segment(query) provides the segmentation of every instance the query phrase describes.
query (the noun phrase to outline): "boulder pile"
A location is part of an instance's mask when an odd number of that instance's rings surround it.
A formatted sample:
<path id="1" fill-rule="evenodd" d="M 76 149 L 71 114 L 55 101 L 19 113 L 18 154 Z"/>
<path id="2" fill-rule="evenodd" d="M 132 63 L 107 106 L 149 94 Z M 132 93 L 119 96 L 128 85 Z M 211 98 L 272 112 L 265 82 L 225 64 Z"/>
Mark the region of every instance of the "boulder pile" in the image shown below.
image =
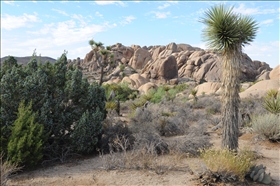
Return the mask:
<path id="1" fill-rule="evenodd" d="M 107 83 L 115 82 L 114 79 L 121 78 L 121 82 L 126 81 L 131 84 L 131 88 L 137 89 L 146 83 L 151 82 L 158 85 L 158 84 L 165 83 L 176 84 L 183 81 L 208 82 L 220 82 L 222 73 L 222 62 L 220 54 L 211 50 L 206 50 L 186 44 L 181 44 L 171 43 L 165 46 L 157 46 L 141 47 L 138 45 L 131 45 L 130 47 L 124 46 L 120 43 L 110 46 L 113 52 L 117 67 L 122 64 L 131 69 L 129 74 L 123 73 L 123 77 L 110 76 L 111 79 L 108 79 Z M 279 78 L 279 70 L 272 74 L 269 72 L 272 70 L 267 63 L 251 59 L 247 54 L 243 53 L 241 64 L 241 69 L 242 73 L 240 78 L 242 82 L 261 80 L 268 80 L 272 78 Z M 99 68 L 97 63 L 94 60 L 93 52 L 90 51 L 83 60 L 76 60 L 76 64 L 87 73 L 93 72 L 97 72 Z M 137 73 L 138 75 L 134 75 L 133 73 Z"/>

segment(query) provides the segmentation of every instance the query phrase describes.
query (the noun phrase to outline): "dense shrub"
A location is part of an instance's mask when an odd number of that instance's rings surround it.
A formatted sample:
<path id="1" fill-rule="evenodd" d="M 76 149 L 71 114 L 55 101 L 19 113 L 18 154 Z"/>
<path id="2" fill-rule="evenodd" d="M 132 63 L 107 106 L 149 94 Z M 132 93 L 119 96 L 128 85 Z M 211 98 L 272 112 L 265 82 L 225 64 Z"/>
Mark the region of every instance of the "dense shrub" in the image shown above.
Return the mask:
<path id="1" fill-rule="evenodd" d="M 67 67 L 67 58 L 65 53 L 53 64 L 47 62 L 43 64 L 38 64 L 35 57 L 24 67 L 17 64 L 16 60 L 12 57 L 5 61 L 1 69 L 1 112 L 0 116 L 1 122 L 1 138 L 2 148 L 6 155 L 7 150 L 8 140 L 12 132 L 11 127 L 17 117 L 16 112 L 20 102 L 24 101 L 27 103 L 32 101 L 32 111 L 38 113 L 38 123 L 44 124 L 44 133 L 46 136 L 46 142 L 43 144 L 44 148 L 44 160 L 54 160 L 58 159 L 63 160 L 68 154 L 76 152 L 77 146 L 73 137 L 73 133 L 79 133 L 84 126 L 87 131 L 94 129 L 95 134 L 88 132 L 83 134 L 91 136 L 83 136 L 84 139 L 92 138 L 90 141 L 79 139 L 94 146 L 96 142 L 96 137 L 101 131 L 101 120 L 105 119 L 106 115 L 105 104 L 105 90 L 96 83 L 90 85 L 87 80 L 82 78 L 82 72 L 76 68 L 72 66 Z M 99 113 L 98 118 L 92 117 L 95 113 Z M 88 149 L 84 148 L 78 150 L 88 152 Z M 85 118 L 86 113 L 89 113 L 89 117 Z M 84 120 L 83 125 L 81 122 L 82 118 Z M 91 151 L 94 149 L 92 146 Z"/>
<path id="2" fill-rule="evenodd" d="M 251 124 L 254 132 L 263 136 L 267 138 L 268 139 L 275 141 L 279 141 L 280 139 L 280 115 L 270 114 L 264 114 L 266 115 L 261 115 L 255 116 L 252 120 Z"/>
<path id="3" fill-rule="evenodd" d="M 34 166 L 42 159 L 43 155 L 42 151 L 43 151 L 44 138 L 43 129 L 43 125 L 36 122 L 37 120 L 37 114 L 33 113 L 31 109 L 32 105 L 32 101 L 28 106 L 25 106 L 23 102 L 21 102 L 18 109 L 17 118 L 14 123 L 11 130 L 11 135 L 9 139 L 8 148 L 8 158 L 12 164 L 17 164 L 21 166 L 24 165 L 25 168 L 29 168 Z"/>

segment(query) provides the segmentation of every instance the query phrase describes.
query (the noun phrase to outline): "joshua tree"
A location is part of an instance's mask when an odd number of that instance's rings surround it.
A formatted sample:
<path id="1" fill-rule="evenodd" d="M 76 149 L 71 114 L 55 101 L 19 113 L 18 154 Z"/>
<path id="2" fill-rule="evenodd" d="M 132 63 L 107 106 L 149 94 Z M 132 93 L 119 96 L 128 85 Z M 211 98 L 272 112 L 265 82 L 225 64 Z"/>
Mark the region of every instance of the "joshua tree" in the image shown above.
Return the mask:
<path id="1" fill-rule="evenodd" d="M 111 51 L 111 48 L 107 46 L 106 49 L 104 48 L 103 43 L 99 42 L 95 42 L 94 40 L 90 40 L 89 43 L 89 44 L 94 52 L 94 61 L 96 61 L 100 67 L 101 69 L 101 73 L 100 78 L 99 85 L 102 85 L 103 81 L 103 78 L 104 74 L 111 70 L 111 68 L 114 63 L 114 55 Z M 106 69 L 105 71 L 103 70 Z"/>
<path id="2" fill-rule="evenodd" d="M 206 27 L 203 31 L 203 36 L 208 47 L 220 52 L 223 61 L 222 70 L 222 108 L 223 106 L 222 115 L 222 124 L 223 128 L 222 143 L 222 148 L 228 148 L 233 150 L 237 150 L 238 146 L 239 105 L 240 101 L 239 93 L 240 81 L 240 73 L 242 54 L 242 48 L 245 44 L 249 44 L 255 38 L 258 27 L 256 21 L 249 17 L 234 13 L 233 11 L 233 7 L 228 8 L 223 5 L 218 5 L 209 9 L 205 12 L 205 16 L 199 21 L 206 25 Z"/>

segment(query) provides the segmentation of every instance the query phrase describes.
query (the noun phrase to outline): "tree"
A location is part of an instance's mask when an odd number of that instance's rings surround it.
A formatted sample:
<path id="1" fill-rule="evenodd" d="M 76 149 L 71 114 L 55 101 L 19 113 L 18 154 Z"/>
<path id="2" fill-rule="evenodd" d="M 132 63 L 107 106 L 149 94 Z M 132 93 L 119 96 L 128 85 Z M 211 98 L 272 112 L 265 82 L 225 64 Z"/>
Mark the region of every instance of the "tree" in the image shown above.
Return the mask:
<path id="1" fill-rule="evenodd" d="M 100 79 L 99 84 L 101 86 L 103 82 L 103 78 L 104 74 L 110 71 L 115 62 L 114 61 L 114 55 L 111 51 L 111 48 L 107 46 L 106 49 L 104 48 L 103 43 L 99 42 L 95 42 L 94 40 L 90 40 L 89 43 L 90 47 L 91 46 L 94 53 L 94 61 L 96 61 L 101 69 Z"/>
<path id="2" fill-rule="evenodd" d="M 1 127 L 1 143 L 3 152 L 7 155 L 7 150 L 8 140 L 12 133 L 11 126 L 17 118 L 16 112 L 21 101 L 28 103 L 32 100 L 32 111 L 38 113 L 38 122 L 44 125 L 44 133 L 47 139 L 44 144 L 44 160 L 59 160 L 63 161 L 70 153 L 75 153 L 77 149 L 73 139 L 73 133 L 80 127 L 76 127 L 85 112 L 93 114 L 98 112 L 103 121 L 106 116 L 105 101 L 106 103 L 105 89 L 96 84 L 90 84 L 83 76 L 82 72 L 75 67 L 71 66 L 67 67 L 67 61 L 66 52 L 53 64 L 47 62 L 43 64 L 38 64 L 35 57 L 31 59 L 29 63 L 24 67 L 17 65 L 16 61 L 11 57 L 4 63 L 1 69 L 1 95 L 0 99 L 1 107 L 0 121 Z M 100 129 L 102 125 L 101 120 L 95 120 L 94 117 L 89 117 L 86 131 L 95 128 Z M 94 130 L 94 136 L 98 136 L 102 130 Z M 96 144 L 91 142 L 92 146 L 90 152 L 92 152 Z M 85 133 L 91 136 L 92 133 Z"/>
<path id="3" fill-rule="evenodd" d="M 43 133 L 43 125 L 36 122 L 37 120 L 37 115 L 31 110 L 32 106 L 32 102 L 30 102 L 28 106 L 24 106 L 24 102 L 21 102 L 18 109 L 17 118 L 14 123 L 11 130 L 12 130 L 8 145 L 8 159 L 13 163 L 20 165 L 25 165 L 26 169 L 34 166 L 42 159 L 43 155 L 44 134 Z"/>
<path id="4" fill-rule="evenodd" d="M 223 5 L 219 5 L 207 10 L 204 16 L 200 21 L 206 25 L 206 27 L 203 31 L 203 36 L 205 39 L 207 46 L 221 53 L 223 63 L 222 68 L 222 97 L 222 122 L 223 128 L 222 143 L 222 147 L 237 150 L 238 146 L 238 135 L 239 107 L 240 99 L 239 95 L 240 79 L 240 73 L 242 54 L 242 47 L 252 42 L 256 35 L 257 29 L 258 29 L 256 21 L 249 17 L 240 15 L 233 12 L 233 7 L 228 8 Z"/>

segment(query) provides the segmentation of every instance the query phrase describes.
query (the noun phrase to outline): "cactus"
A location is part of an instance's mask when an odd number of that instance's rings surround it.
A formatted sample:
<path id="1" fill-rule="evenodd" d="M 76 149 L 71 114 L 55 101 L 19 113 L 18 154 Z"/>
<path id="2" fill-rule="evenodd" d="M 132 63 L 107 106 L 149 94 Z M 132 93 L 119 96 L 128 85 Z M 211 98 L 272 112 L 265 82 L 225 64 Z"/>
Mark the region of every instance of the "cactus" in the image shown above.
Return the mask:
<path id="1" fill-rule="evenodd" d="M 252 167 L 250 173 L 250 178 L 254 180 L 253 181 L 259 182 L 265 184 L 270 184 L 272 181 L 270 174 L 271 173 L 267 174 L 265 171 L 266 167 L 265 167 L 261 164 L 262 165 Z"/>

